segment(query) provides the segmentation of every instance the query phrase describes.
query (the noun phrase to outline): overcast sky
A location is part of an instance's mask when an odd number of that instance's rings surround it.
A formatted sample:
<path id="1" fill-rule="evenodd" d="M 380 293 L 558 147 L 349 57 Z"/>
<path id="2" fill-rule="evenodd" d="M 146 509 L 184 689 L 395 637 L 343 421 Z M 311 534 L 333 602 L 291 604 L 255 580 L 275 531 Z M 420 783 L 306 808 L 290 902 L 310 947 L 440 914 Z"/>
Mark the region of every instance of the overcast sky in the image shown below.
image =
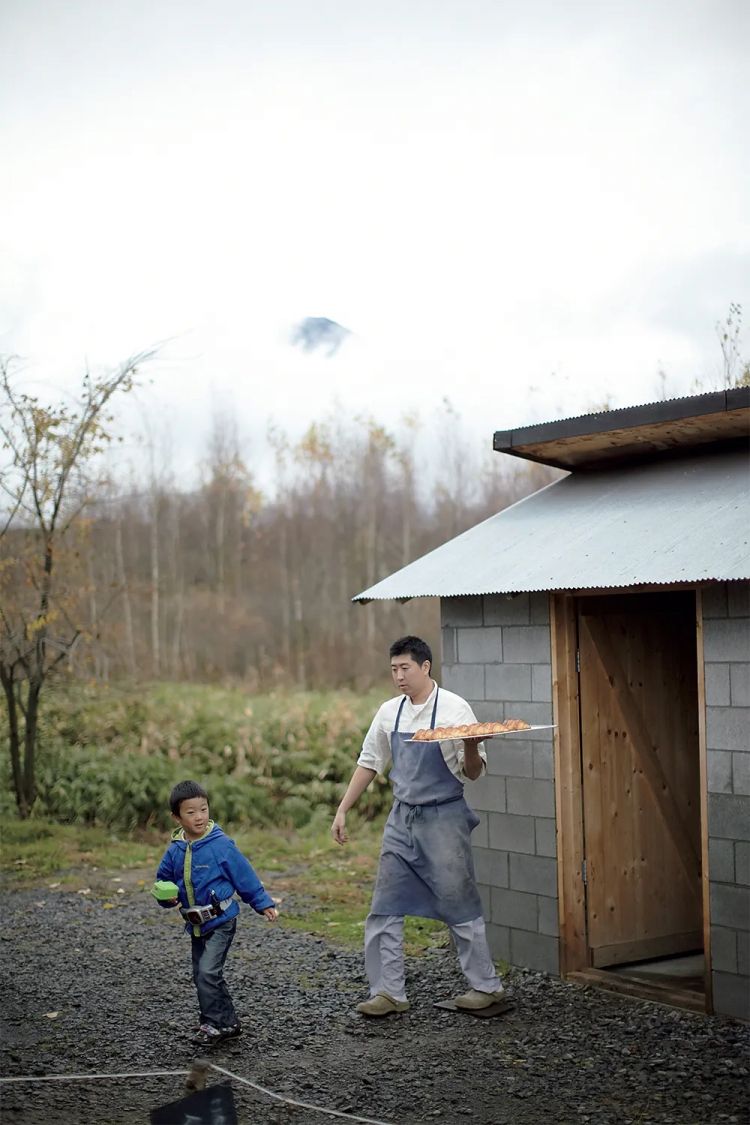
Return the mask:
<path id="1" fill-rule="evenodd" d="M 750 319 L 750 149 L 748 145 L 750 6 L 745 0 L 567 0 L 125 0 L 4 0 L 0 8 L 0 350 L 24 356 L 27 378 L 47 388 L 69 386 L 87 362 L 95 369 L 167 339 L 144 401 L 156 426 L 169 418 L 176 447 L 190 461 L 216 405 L 234 410 L 243 434 L 257 442 L 271 416 L 295 433 L 338 400 L 351 414 L 370 412 L 388 424 L 414 408 L 426 415 L 447 395 L 478 442 L 490 444 L 492 430 L 583 411 L 607 397 L 617 406 L 655 399 L 660 367 L 672 394 L 687 393 L 696 378 L 715 386 L 721 365 L 715 327 L 733 301 L 744 303 Z M 289 334 L 304 317 L 328 317 L 350 330 L 336 354 L 292 346 Z"/>

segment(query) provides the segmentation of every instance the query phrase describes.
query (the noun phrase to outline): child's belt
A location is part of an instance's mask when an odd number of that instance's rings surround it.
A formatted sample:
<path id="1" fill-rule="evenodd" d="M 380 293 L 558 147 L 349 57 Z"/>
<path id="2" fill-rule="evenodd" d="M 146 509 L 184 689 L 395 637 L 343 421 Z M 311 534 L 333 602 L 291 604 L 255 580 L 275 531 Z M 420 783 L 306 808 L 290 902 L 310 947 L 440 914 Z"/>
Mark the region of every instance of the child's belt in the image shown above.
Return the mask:
<path id="1" fill-rule="evenodd" d="M 234 899 L 230 897 L 215 904 L 202 906 L 180 907 L 180 912 L 183 918 L 192 925 L 201 925 L 208 921 L 218 917 L 227 909 Z"/>

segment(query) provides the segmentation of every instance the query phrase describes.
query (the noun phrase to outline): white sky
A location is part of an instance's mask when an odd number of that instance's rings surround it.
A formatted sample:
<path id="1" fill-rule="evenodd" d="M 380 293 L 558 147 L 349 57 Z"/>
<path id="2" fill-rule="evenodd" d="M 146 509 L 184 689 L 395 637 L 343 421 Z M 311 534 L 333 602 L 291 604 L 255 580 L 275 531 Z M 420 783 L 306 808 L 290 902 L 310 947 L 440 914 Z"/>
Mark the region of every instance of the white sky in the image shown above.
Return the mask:
<path id="1" fill-rule="evenodd" d="M 750 147 L 747 143 L 750 89 L 745 71 L 750 33 L 750 5 L 743 0 L 273 0 L 4 0 L 0 10 L 0 349 L 24 356 L 27 378 L 46 388 L 71 386 L 87 361 L 94 369 L 167 339 L 144 402 L 154 426 L 170 425 L 173 445 L 186 472 L 202 450 L 211 409 L 229 407 L 249 441 L 260 443 L 270 416 L 295 434 L 338 399 L 351 414 L 369 412 L 389 425 L 416 407 L 426 416 L 447 395 L 477 442 L 488 447 L 493 430 L 583 411 L 608 396 L 616 406 L 658 398 L 657 370 L 666 370 L 670 394 L 688 393 L 695 378 L 716 386 L 721 360 L 714 326 L 734 300 L 750 311 Z M 335 356 L 298 351 L 287 342 L 291 325 L 305 316 L 329 316 L 353 332 Z"/>

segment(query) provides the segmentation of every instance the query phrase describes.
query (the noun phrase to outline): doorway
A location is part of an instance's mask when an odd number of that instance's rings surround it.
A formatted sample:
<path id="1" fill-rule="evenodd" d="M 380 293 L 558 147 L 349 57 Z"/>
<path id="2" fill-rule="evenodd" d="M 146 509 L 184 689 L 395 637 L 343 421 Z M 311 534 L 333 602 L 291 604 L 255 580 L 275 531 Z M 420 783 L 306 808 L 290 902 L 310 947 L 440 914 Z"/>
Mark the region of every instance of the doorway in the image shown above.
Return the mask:
<path id="1" fill-rule="evenodd" d="M 557 862 L 580 865 L 580 873 L 561 870 L 561 932 L 563 971 L 630 994 L 647 995 L 673 993 L 677 1001 L 705 1011 L 703 945 L 703 889 L 701 855 L 701 785 L 695 592 L 690 590 L 559 598 L 554 628 L 561 640 L 561 624 L 566 625 L 567 647 L 556 645 L 558 704 L 567 679 L 567 710 L 562 706 L 558 755 L 563 785 L 568 768 L 568 790 L 558 802 L 558 825 L 564 837 Z M 566 726 L 570 740 L 567 751 L 562 743 Z"/>

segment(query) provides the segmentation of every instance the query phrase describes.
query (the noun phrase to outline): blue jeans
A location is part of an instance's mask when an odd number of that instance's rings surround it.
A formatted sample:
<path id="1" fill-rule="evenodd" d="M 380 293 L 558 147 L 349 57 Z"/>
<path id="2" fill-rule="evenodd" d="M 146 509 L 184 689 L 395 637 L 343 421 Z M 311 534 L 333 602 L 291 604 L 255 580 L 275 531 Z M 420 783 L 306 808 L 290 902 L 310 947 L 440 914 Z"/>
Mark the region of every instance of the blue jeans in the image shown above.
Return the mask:
<path id="1" fill-rule="evenodd" d="M 192 937 L 192 952 L 193 978 L 197 990 L 201 1022 L 220 1028 L 233 1027 L 239 1023 L 223 974 L 223 966 L 235 935 L 237 919 L 233 919 L 217 926 L 207 934 L 198 938 Z"/>

